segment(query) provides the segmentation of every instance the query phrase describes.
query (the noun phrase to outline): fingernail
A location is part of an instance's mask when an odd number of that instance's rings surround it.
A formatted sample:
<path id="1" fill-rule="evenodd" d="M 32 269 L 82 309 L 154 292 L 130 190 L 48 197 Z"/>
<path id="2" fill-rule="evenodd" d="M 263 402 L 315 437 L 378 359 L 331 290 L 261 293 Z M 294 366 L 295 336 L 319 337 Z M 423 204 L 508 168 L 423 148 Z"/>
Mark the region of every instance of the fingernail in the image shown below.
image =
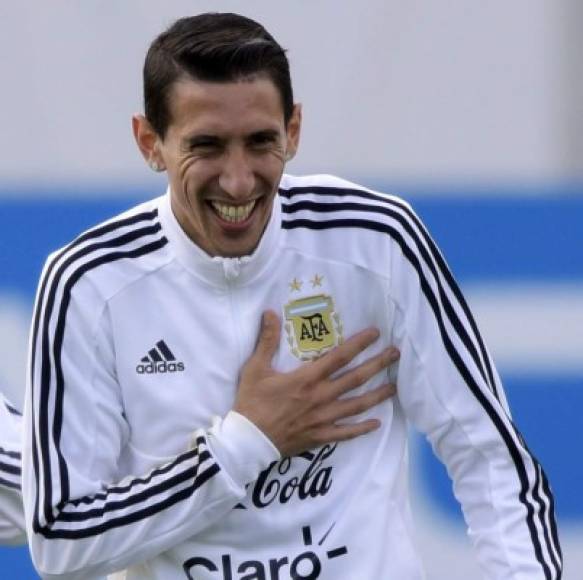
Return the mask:
<path id="1" fill-rule="evenodd" d="M 396 347 L 392 346 L 386 350 L 386 351 L 389 356 L 393 359 L 395 359 L 399 358 L 400 354 L 400 352 Z"/>
<path id="2" fill-rule="evenodd" d="M 262 318 L 262 327 L 265 331 L 269 326 L 270 324 L 270 318 L 267 312 L 264 312 Z"/>

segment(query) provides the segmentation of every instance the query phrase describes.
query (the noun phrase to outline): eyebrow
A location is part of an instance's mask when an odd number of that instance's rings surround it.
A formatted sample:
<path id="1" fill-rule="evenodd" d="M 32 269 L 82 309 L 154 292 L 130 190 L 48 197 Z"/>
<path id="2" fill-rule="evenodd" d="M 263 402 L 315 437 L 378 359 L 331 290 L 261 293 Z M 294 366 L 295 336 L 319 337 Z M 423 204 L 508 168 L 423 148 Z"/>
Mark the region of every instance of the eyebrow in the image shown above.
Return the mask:
<path id="1" fill-rule="evenodd" d="M 189 137 L 185 139 L 185 144 L 189 147 L 194 147 L 200 145 L 216 144 L 220 144 L 223 140 L 215 135 L 207 135 L 203 134 Z"/>
<path id="2" fill-rule="evenodd" d="M 253 139 L 258 137 L 263 138 L 270 138 L 274 139 L 278 137 L 279 133 L 277 130 L 271 129 L 264 129 L 266 130 L 261 130 L 251 133 L 247 138 Z"/>
<path id="3" fill-rule="evenodd" d="M 219 145 L 223 143 L 225 139 L 216 135 L 210 134 L 202 134 L 198 135 L 195 135 L 185 138 L 184 143 L 186 147 L 191 148 L 198 146 Z M 259 138 L 262 139 L 277 139 L 279 132 L 274 129 L 262 129 L 254 132 L 246 136 L 245 140 L 251 140 Z"/>

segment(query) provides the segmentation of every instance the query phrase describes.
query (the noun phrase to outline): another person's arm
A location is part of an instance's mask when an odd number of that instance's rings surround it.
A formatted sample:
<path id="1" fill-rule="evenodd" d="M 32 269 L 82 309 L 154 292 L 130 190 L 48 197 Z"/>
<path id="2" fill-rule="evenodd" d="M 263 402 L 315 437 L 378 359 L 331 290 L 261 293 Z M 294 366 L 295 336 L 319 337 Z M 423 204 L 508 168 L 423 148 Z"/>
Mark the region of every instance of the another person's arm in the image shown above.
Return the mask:
<path id="1" fill-rule="evenodd" d="M 25 543 L 26 539 L 21 492 L 21 415 L 0 395 L 0 544 L 12 545 Z"/>
<path id="2" fill-rule="evenodd" d="M 444 462 L 453 481 L 454 493 L 461 504 L 478 560 L 488 579 L 513 578 L 556 579 L 561 576 L 561 555 L 550 487 L 542 468 L 530 451 L 512 420 L 502 385 L 472 316 L 440 253 L 415 215 L 404 203 L 400 210 L 403 236 L 394 241 L 391 259 L 389 309 L 395 322 L 393 340 L 401 352 L 398 374 L 399 398 L 408 417 L 419 430 L 425 433 L 437 456 Z"/>

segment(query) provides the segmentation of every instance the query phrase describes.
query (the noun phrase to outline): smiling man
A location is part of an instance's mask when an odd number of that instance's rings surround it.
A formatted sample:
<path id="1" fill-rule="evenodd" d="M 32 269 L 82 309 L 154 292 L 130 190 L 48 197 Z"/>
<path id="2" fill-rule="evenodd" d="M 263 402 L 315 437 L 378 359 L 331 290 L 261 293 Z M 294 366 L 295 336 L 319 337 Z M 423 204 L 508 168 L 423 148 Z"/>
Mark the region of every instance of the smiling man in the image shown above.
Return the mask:
<path id="1" fill-rule="evenodd" d="M 125 569 L 125 578 L 259 580 L 424 578 L 414 546 L 407 487 L 407 420 L 425 433 L 448 468 L 464 510 L 479 561 L 488 578 L 560 578 L 561 559 L 551 493 L 544 473 L 513 425 L 498 376 L 466 304 L 433 241 L 407 203 L 330 176 L 294 177 L 284 174 L 285 163 L 297 153 L 302 111 L 294 102 L 287 58 L 278 43 L 256 22 L 234 14 L 207 14 L 179 20 L 152 43 L 144 67 L 145 114 L 133 117 L 135 140 L 149 166 L 168 175 L 168 192 L 88 231 L 48 259 L 39 288 L 32 334 L 31 370 L 27 401 L 24 489 L 28 531 L 34 563 L 47 578 L 86 578 Z"/>

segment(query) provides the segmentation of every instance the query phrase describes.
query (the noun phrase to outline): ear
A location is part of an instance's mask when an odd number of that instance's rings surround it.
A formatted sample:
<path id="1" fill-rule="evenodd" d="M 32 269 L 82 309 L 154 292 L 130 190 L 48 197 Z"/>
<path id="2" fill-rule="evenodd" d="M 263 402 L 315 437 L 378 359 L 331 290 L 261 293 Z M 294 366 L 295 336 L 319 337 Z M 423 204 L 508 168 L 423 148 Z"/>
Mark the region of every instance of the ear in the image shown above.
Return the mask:
<path id="1" fill-rule="evenodd" d="M 155 171 L 160 171 L 164 169 L 163 161 L 159 149 L 160 139 L 156 132 L 143 114 L 134 114 L 132 117 L 132 129 L 136 143 L 146 162 Z"/>
<path id="2" fill-rule="evenodd" d="M 287 141 L 286 146 L 286 161 L 291 160 L 296 154 L 299 144 L 301 130 L 302 112 L 302 108 L 301 104 L 297 103 L 294 106 L 292 114 L 286 128 L 286 137 Z"/>

